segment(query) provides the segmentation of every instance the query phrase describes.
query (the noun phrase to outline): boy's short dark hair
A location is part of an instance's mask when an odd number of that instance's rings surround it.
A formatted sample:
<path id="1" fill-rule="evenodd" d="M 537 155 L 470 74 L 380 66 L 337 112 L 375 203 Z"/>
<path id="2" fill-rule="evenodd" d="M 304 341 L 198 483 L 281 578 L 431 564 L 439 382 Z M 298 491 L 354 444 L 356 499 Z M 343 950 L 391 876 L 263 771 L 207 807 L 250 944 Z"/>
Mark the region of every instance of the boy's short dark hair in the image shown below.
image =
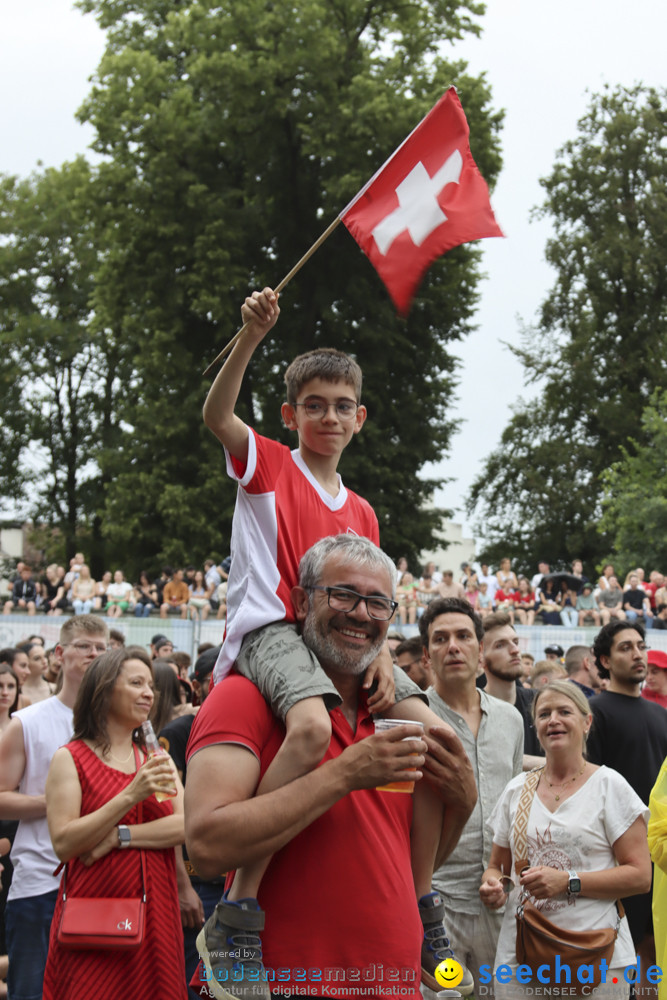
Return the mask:
<path id="1" fill-rule="evenodd" d="M 458 598 L 437 598 L 429 603 L 419 621 L 419 629 L 423 647 L 428 649 L 430 626 L 437 617 L 444 614 L 463 614 L 469 617 L 473 624 L 477 640 L 481 641 L 484 635 L 482 620 L 467 600 Z"/>
<path id="2" fill-rule="evenodd" d="M 285 376 L 288 404 L 294 405 L 304 384 L 314 378 L 319 378 L 328 382 L 343 381 L 353 389 L 357 404 L 361 401 L 362 373 L 356 361 L 349 355 L 332 348 L 319 348 L 296 357 L 288 367 Z"/>
<path id="3" fill-rule="evenodd" d="M 626 629 L 633 629 L 638 632 L 643 641 L 645 638 L 645 631 L 643 625 L 638 621 L 631 622 L 624 620 L 614 620 L 603 626 L 594 641 L 592 649 L 599 675 L 603 679 L 610 679 L 610 671 L 601 664 L 601 656 L 608 656 L 610 655 L 614 637 L 619 631 Z"/>

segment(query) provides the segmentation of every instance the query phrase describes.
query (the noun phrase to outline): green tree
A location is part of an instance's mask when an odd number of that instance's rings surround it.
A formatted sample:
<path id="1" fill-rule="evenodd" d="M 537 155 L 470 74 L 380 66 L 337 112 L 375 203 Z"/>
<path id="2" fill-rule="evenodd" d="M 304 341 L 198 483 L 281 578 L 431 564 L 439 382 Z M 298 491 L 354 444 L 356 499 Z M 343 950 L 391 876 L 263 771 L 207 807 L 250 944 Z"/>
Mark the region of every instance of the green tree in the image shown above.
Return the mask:
<path id="1" fill-rule="evenodd" d="M 101 528 L 93 513 L 101 506 L 106 477 L 100 472 L 100 459 L 106 449 L 112 450 L 118 430 L 116 414 L 123 383 L 123 349 L 109 328 L 95 330 L 92 323 L 93 275 L 98 259 L 91 199 L 91 169 L 82 158 L 57 170 L 51 169 L 22 181 L 10 176 L 0 180 L 0 382 L 3 402 L 0 424 L 4 447 L 0 450 L 0 495 L 22 512 L 58 530 L 64 540 L 66 556 L 71 556 L 85 535 L 90 555 L 99 568 L 103 559 Z"/>
<path id="2" fill-rule="evenodd" d="M 667 424 L 664 419 L 667 408 L 667 391 L 656 391 L 641 417 L 642 443 L 632 441 L 632 452 L 627 448 L 622 448 L 622 458 L 603 473 L 604 492 L 602 499 L 603 514 L 599 527 L 611 542 L 611 551 L 616 562 L 628 567 L 641 565 L 661 569 L 667 565 Z"/>
<path id="3" fill-rule="evenodd" d="M 466 76 L 465 65 L 443 59 L 441 46 L 473 30 L 484 6 L 469 0 L 420 0 L 409 6 L 365 0 L 303 0 L 287 6 L 259 0 L 185 4 L 163 0 L 81 0 L 82 10 L 94 13 L 108 33 L 108 45 L 81 117 L 96 128 L 95 149 L 105 158 L 93 182 L 104 254 L 96 267 L 93 326 L 114 329 L 131 350 L 134 366 L 124 407 L 120 440 L 101 457 L 109 483 L 101 515 L 114 552 L 130 568 L 149 556 L 180 562 L 226 549 L 235 492 L 225 477 L 221 449 L 204 427 L 199 414 L 209 382 L 200 372 L 238 326 L 239 304 L 252 288 L 277 283 L 449 85 L 456 82 L 471 125 L 474 156 L 490 183 L 499 171 L 498 133 L 502 116 L 489 110 L 490 94 L 484 79 Z M 341 226 L 285 291 L 279 329 L 254 360 L 244 387 L 243 416 L 262 433 L 288 440 L 278 418 L 285 365 L 298 353 L 324 343 L 354 352 L 364 371 L 369 421 L 340 467 L 347 483 L 375 505 L 387 551 L 415 553 L 428 545 L 440 516 L 423 508 L 436 483 L 419 477 L 422 466 L 446 452 L 454 423 L 449 404 L 455 384 L 455 362 L 445 347 L 470 332 L 476 302 L 480 252 L 478 246 L 457 247 L 432 269 L 407 322 L 397 318 L 378 277 Z"/>
<path id="4" fill-rule="evenodd" d="M 516 354 L 524 365 L 527 383 L 541 387 L 536 402 L 520 402 L 502 436 L 500 446 L 489 456 L 472 489 L 469 512 L 476 511 L 488 545 L 484 551 L 491 561 L 510 551 L 523 569 L 532 568 L 541 557 L 556 565 L 580 556 L 590 572 L 607 552 L 610 540 L 598 531 L 605 470 L 622 457 L 622 449 L 646 445 L 646 429 L 639 420 L 653 389 L 667 387 L 667 366 L 664 346 L 667 333 L 667 109 L 664 91 L 637 86 L 629 90 L 618 86 L 592 98 L 588 111 L 580 121 L 578 137 L 561 148 L 552 174 L 541 182 L 547 195 L 539 214 L 552 217 L 555 235 L 547 243 L 546 256 L 556 273 L 556 283 L 543 304 L 538 325 L 525 331 Z"/>

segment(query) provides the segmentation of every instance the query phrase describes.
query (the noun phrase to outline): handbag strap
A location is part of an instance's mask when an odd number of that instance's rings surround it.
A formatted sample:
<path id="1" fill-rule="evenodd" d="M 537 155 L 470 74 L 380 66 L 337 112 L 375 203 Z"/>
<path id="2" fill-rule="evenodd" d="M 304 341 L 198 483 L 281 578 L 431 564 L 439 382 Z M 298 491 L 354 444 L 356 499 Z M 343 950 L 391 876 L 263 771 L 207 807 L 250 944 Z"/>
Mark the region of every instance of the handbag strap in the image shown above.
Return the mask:
<path id="1" fill-rule="evenodd" d="M 543 765 L 529 772 L 524 783 L 519 800 L 514 822 L 514 855 L 515 859 L 514 866 L 515 872 L 518 876 L 524 868 L 528 867 L 527 846 L 527 832 L 529 813 L 538 783 L 546 765 Z"/>
<path id="2" fill-rule="evenodd" d="M 146 901 L 146 875 L 145 852 L 143 849 L 139 849 L 142 872 L 142 897 L 144 904 Z M 138 771 L 142 763 L 136 743 L 133 743 L 136 770 Z M 138 804 L 138 822 L 140 825 L 143 821 L 143 799 Z"/>
<path id="3" fill-rule="evenodd" d="M 146 874 L 145 851 L 139 847 L 140 860 L 142 876 L 142 901 L 146 903 Z M 67 899 L 66 881 L 68 866 L 69 862 L 61 862 L 54 872 L 55 877 L 62 869 L 63 873 L 62 885 L 63 889 L 63 902 Z M 133 742 L 134 757 L 136 770 L 138 770 L 142 763 L 136 744 Z M 143 799 L 138 804 L 138 823 L 143 823 Z"/>

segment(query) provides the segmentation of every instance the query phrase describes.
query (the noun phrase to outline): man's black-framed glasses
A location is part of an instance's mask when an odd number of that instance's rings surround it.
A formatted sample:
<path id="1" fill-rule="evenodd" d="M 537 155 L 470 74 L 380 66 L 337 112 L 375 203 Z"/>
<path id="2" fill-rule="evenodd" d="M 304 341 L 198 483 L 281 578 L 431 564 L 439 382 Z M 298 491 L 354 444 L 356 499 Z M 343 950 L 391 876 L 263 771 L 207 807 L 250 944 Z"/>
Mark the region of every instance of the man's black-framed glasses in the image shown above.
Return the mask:
<path id="1" fill-rule="evenodd" d="M 369 617 L 376 620 L 390 620 L 398 606 L 398 602 L 388 598 L 372 595 L 368 596 L 362 595 L 350 589 L 336 587 L 312 586 L 305 589 L 312 591 L 319 590 L 326 592 L 329 608 L 346 613 L 354 611 L 361 601 L 365 602 Z"/>
<path id="2" fill-rule="evenodd" d="M 330 403 L 325 400 L 317 398 L 308 399 L 304 402 L 298 402 L 293 405 L 303 407 L 305 413 L 308 418 L 314 420 L 319 420 L 325 417 L 329 410 L 329 408 L 333 406 L 340 421 L 349 421 L 353 419 L 357 412 L 359 404 L 349 399 L 341 399 L 334 403 Z"/>

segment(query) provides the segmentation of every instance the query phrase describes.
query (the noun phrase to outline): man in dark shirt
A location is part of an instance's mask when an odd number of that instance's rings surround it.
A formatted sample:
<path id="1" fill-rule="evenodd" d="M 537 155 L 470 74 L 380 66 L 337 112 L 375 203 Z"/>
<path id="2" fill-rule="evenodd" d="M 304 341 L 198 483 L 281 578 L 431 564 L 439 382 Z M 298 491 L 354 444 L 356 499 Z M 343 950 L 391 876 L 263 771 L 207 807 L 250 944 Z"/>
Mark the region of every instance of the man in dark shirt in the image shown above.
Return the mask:
<path id="1" fill-rule="evenodd" d="M 653 628 L 653 616 L 650 606 L 650 599 L 644 590 L 639 588 L 639 578 L 634 574 L 629 577 L 629 589 L 623 593 L 623 606 L 628 622 L 633 622 L 637 620 L 647 628 Z"/>
<path id="2" fill-rule="evenodd" d="M 9 615 L 12 611 L 23 610 L 27 610 L 28 614 L 34 615 L 36 611 L 36 603 L 37 593 L 35 581 L 32 578 L 32 571 L 30 567 L 22 563 L 22 566 L 19 577 L 13 584 L 12 589 L 12 596 L 10 600 L 6 601 L 4 608 L 4 613 Z"/>
<path id="3" fill-rule="evenodd" d="M 647 649 L 644 630 L 639 622 L 625 622 L 616 620 L 605 625 L 597 635 L 592 649 L 601 679 L 609 679 L 609 688 L 589 701 L 594 720 L 587 742 L 587 756 L 594 763 L 607 765 L 622 774 L 644 802 L 648 803 L 650 793 L 667 753 L 667 714 L 663 708 L 640 697 L 640 689 L 647 673 Z M 651 914 L 651 892 L 623 900 L 635 946 L 642 961 L 643 972 L 656 961 Z"/>
<path id="4" fill-rule="evenodd" d="M 488 694 L 510 703 L 518 710 L 522 717 L 524 728 L 524 771 L 543 763 L 538 758 L 543 757 L 543 751 L 537 739 L 532 717 L 532 703 L 535 692 L 522 686 L 519 680 L 523 671 L 518 638 L 507 612 L 498 611 L 483 619 L 484 632 L 483 663 L 486 680 L 484 687 Z"/>
<path id="5" fill-rule="evenodd" d="M 568 676 L 568 681 L 578 686 L 589 700 L 601 692 L 599 674 L 589 647 L 582 645 L 572 645 L 568 649 L 565 659 L 565 666 Z"/>

